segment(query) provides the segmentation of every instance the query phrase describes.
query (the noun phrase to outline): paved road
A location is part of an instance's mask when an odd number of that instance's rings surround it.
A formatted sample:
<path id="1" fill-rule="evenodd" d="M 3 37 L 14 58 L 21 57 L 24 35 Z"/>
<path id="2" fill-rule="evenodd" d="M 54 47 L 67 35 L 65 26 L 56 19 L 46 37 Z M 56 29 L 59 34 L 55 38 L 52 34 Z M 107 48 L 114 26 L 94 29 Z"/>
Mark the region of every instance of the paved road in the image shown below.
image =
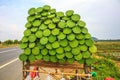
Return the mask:
<path id="1" fill-rule="evenodd" d="M 20 60 L 19 62 L 18 55 L 23 51 L 21 50 L 17 47 L 12 47 L 14 48 L 4 48 L 0 49 L 0 80 L 22 80 L 22 71 L 21 73 L 22 69 L 22 64 Z"/>

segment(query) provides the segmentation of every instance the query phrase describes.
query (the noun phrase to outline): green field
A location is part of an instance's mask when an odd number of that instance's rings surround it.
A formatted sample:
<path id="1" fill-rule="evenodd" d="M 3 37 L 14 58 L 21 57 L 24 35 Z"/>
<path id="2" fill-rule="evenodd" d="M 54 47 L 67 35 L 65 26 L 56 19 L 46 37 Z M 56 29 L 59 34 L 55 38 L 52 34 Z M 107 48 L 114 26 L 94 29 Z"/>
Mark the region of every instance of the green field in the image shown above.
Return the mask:
<path id="1" fill-rule="evenodd" d="M 93 65 L 91 65 L 95 68 L 92 70 L 97 72 L 97 77 L 94 78 L 94 80 L 102 80 L 107 77 L 111 77 L 116 79 L 114 80 L 119 80 L 120 78 L 120 41 L 99 41 L 101 42 L 97 41 L 99 42 L 95 42 L 96 47 L 97 45 L 98 51 L 95 55 L 95 61 Z"/>

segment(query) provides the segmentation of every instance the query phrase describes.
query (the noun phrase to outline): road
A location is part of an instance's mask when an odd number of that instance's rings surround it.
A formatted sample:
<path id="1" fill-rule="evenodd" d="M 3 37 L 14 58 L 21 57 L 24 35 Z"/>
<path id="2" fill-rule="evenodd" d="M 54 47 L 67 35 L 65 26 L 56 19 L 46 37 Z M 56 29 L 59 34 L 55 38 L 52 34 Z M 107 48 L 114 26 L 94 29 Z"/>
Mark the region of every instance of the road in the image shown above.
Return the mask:
<path id="1" fill-rule="evenodd" d="M 4 48 L 0 49 L 0 80 L 22 80 L 22 65 L 21 60 L 20 62 L 18 58 L 19 54 L 23 51 L 20 49 L 18 48 L 20 47 L 14 47 L 10 48 Z"/>

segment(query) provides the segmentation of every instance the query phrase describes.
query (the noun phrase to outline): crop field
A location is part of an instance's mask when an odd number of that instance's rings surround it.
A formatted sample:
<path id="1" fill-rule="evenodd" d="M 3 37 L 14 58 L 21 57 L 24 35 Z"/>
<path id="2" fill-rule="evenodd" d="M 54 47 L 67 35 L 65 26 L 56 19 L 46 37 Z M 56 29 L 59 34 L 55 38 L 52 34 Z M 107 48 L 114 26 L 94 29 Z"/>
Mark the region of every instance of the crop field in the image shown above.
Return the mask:
<path id="1" fill-rule="evenodd" d="M 100 50 L 104 50 L 105 52 L 105 50 L 109 51 L 113 50 L 116 51 L 120 51 L 120 41 L 104 41 L 100 42 L 95 42 L 95 44 L 100 52 Z"/>
<path id="2" fill-rule="evenodd" d="M 96 80 L 102 80 L 106 77 L 112 77 L 116 79 L 114 80 L 119 80 L 120 78 L 120 66 L 119 68 L 120 64 L 120 41 L 97 41 L 99 42 L 95 42 L 96 47 L 97 45 L 98 51 L 96 55 L 97 57 L 94 59 L 96 60 L 94 65 L 93 63 L 94 70 L 92 71 L 96 71 L 98 75 L 98 76 L 93 79 Z"/>
<path id="3" fill-rule="evenodd" d="M 95 45 L 96 45 L 98 49 L 98 53 L 96 53 L 100 56 L 101 56 L 112 59 L 120 61 L 120 41 L 106 41 L 102 42 L 96 42 Z"/>

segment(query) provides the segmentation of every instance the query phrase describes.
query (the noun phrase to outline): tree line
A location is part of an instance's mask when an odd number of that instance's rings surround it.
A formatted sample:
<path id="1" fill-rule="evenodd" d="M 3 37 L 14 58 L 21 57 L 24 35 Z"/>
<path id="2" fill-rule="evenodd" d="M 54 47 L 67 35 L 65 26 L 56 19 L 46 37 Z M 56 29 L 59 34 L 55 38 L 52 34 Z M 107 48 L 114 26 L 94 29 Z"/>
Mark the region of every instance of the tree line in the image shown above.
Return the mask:
<path id="1" fill-rule="evenodd" d="M 0 41 L 0 44 L 18 44 L 22 41 L 15 39 L 16 40 L 12 40 L 8 39 L 10 40 Z"/>

